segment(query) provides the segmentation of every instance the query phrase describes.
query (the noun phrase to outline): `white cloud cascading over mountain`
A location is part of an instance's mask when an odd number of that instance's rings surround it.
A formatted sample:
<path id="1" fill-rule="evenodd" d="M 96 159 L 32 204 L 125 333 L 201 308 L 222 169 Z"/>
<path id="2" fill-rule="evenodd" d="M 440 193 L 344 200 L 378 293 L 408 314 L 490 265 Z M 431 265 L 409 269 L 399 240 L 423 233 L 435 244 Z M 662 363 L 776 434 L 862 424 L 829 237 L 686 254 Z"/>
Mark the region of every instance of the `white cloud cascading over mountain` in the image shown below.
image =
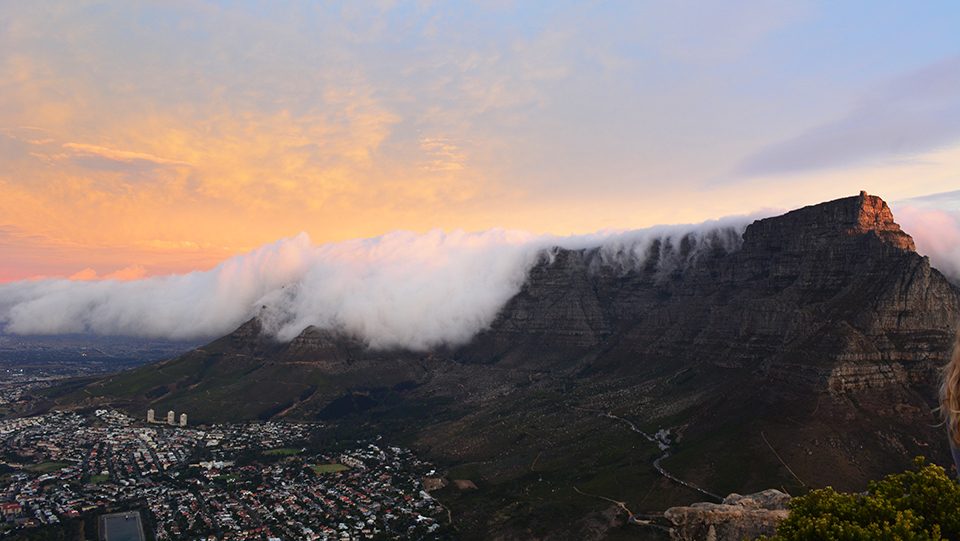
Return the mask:
<path id="1" fill-rule="evenodd" d="M 542 258 L 551 258 L 554 248 L 599 248 L 601 264 L 627 269 L 644 263 L 655 249 L 660 272 L 665 273 L 691 263 L 707 249 L 738 250 L 742 231 L 757 216 L 728 218 L 695 225 L 659 226 L 640 230 L 565 237 L 546 236 L 498 229 L 475 233 L 431 231 L 423 234 L 399 231 L 373 238 L 314 245 L 304 233 L 228 259 L 211 270 L 125 281 L 109 280 L 81 281 L 53 279 L 0 284 L 0 320 L 5 332 L 23 334 L 87 333 L 177 339 L 206 339 L 226 334 L 250 318 L 259 315 L 268 330 L 280 340 L 290 340 L 309 325 L 345 331 L 376 348 L 428 349 L 437 345 L 460 345 L 491 324 L 505 303 L 520 290 L 530 269 Z M 915 237 L 921 252 L 931 256 L 932 264 L 956 280 L 960 275 L 960 217 L 956 213 L 905 206 L 898 209 L 904 229 Z M 684 237 L 692 250 L 680 249 Z"/>
<path id="2" fill-rule="evenodd" d="M 919 253 L 926 255 L 930 258 L 931 264 L 956 284 L 960 284 L 960 210 L 945 208 L 934 208 L 913 204 L 905 203 L 895 205 L 893 209 L 898 222 L 904 230 L 913 237 Z"/>
<path id="3" fill-rule="evenodd" d="M 59 279 L 14 282 L 0 286 L 0 317 L 6 332 L 24 334 L 59 334 L 88 332 L 105 335 L 120 335 L 184 339 L 219 335 L 245 319 L 257 300 L 272 291 L 298 279 L 304 274 L 311 261 L 310 242 L 305 234 L 264 246 L 249 253 L 230 258 L 211 270 L 127 281 L 108 280 L 78 281 Z"/>
<path id="4" fill-rule="evenodd" d="M 180 339 L 212 338 L 229 332 L 248 319 L 258 315 L 278 340 L 290 340 L 309 325 L 341 330 L 361 338 L 373 347 L 421 350 L 443 344 L 460 345 L 491 324 L 504 304 L 520 290 L 530 269 L 541 258 L 551 256 L 552 247 L 575 248 L 601 247 L 602 261 L 623 266 L 641 261 L 652 247 L 658 249 L 665 269 L 689 262 L 706 245 L 735 249 L 736 240 L 750 219 L 741 217 L 687 226 L 662 226 L 629 232 L 602 232 L 583 236 L 559 237 L 496 229 L 478 233 L 432 231 L 427 233 L 395 232 L 378 237 L 313 246 L 306 234 L 284 239 L 227 260 L 211 270 L 133 280 L 74 281 L 63 279 L 14 282 L 0 286 L 0 320 L 6 333 L 33 334 L 86 333 Z M 701 241 L 692 252 L 681 255 L 675 248 L 686 234 Z"/>

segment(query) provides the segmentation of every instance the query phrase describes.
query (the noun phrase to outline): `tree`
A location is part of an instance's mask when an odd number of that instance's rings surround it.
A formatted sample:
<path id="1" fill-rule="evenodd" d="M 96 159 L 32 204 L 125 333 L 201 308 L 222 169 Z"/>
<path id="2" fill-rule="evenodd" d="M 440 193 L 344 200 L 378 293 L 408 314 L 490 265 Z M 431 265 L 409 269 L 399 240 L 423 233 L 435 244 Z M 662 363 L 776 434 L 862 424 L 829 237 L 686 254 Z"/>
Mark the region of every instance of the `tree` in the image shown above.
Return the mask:
<path id="1" fill-rule="evenodd" d="M 950 477 L 942 467 L 928 463 L 921 457 L 917 457 L 914 469 L 891 475 L 869 484 L 867 492 L 859 494 L 837 492 L 831 487 L 814 490 L 806 495 L 795 498 L 790 505 L 790 516 L 777 528 L 777 534 L 769 541 L 841 541 L 880 540 L 931 541 L 960 538 L 960 484 Z"/>

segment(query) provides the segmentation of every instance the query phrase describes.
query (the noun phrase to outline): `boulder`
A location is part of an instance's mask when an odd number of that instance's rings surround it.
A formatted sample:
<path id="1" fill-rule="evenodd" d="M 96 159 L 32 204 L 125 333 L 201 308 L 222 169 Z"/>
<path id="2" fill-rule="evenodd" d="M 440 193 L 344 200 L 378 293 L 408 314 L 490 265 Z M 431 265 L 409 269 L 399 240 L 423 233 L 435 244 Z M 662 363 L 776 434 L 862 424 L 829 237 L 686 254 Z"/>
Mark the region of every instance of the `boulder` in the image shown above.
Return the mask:
<path id="1" fill-rule="evenodd" d="M 773 488 L 758 493 L 747 495 L 732 494 L 726 497 L 721 504 L 702 502 L 683 507 L 672 507 L 663 514 L 672 524 L 671 539 L 678 541 L 740 541 L 744 539 L 754 539 L 763 535 L 773 535 L 779 523 L 788 516 L 787 505 L 792 497 Z"/>

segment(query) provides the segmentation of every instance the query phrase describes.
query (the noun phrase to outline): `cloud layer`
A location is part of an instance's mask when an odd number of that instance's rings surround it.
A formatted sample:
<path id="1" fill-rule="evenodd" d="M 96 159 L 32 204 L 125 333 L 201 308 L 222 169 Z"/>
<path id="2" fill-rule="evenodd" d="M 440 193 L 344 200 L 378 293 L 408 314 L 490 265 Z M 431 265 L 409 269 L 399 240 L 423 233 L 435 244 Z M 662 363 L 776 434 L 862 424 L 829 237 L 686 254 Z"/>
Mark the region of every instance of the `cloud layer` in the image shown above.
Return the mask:
<path id="1" fill-rule="evenodd" d="M 229 332 L 251 317 L 259 316 L 273 335 L 286 342 L 310 325 L 347 332 L 376 348 L 428 349 L 437 345 L 460 345 L 491 324 L 504 304 L 520 290 L 532 266 L 553 254 L 554 248 L 599 248 L 602 263 L 626 269 L 646 262 L 653 248 L 658 249 L 659 271 L 666 272 L 692 263 L 706 247 L 738 250 L 743 230 L 756 217 L 735 217 L 693 225 L 660 226 L 640 230 L 561 237 L 498 229 L 474 233 L 433 231 L 423 234 L 401 231 L 373 238 L 314 245 L 306 234 L 284 239 L 229 259 L 209 271 L 137 279 L 135 272 L 103 276 L 81 274 L 73 280 L 65 279 L 14 282 L 0 286 L 0 321 L 6 332 L 25 334 L 86 333 L 180 339 L 212 338 Z M 919 251 L 950 278 L 960 281 L 960 212 L 907 201 L 896 205 L 897 220 L 916 240 Z M 677 248 L 684 237 L 694 241 L 695 250 L 684 254 Z"/>
<path id="2" fill-rule="evenodd" d="M 892 205 L 898 222 L 904 230 L 913 236 L 919 253 L 930 256 L 931 264 L 956 284 L 960 284 L 960 192 L 953 192 L 911 200 Z"/>
<path id="3" fill-rule="evenodd" d="M 396 232 L 379 237 L 314 246 L 306 233 L 276 242 L 228 260 L 209 271 L 132 280 L 106 279 L 97 281 L 57 280 L 23 281 L 0 286 L 0 319 L 7 332 L 26 334 L 90 333 L 185 339 L 208 338 L 227 333 L 256 314 L 280 340 L 290 340 L 309 325 L 346 331 L 377 348 L 404 348 L 421 350 L 442 344 L 462 344 L 491 323 L 504 304 L 519 291 L 531 267 L 555 247 L 574 248 L 601 247 L 604 258 L 609 264 L 630 265 L 643 260 L 657 239 L 665 271 L 690 262 L 699 252 L 681 257 L 677 251 L 668 249 L 688 234 L 697 239 L 696 246 L 720 245 L 734 250 L 748 218 L 733 218 L 691 226 L 666 226 L 628 232 L 613 232 L 571 237 L 539 236 L 517 231 L 493 230 L 478 233 L 433 231 L 423 234 Z"/>

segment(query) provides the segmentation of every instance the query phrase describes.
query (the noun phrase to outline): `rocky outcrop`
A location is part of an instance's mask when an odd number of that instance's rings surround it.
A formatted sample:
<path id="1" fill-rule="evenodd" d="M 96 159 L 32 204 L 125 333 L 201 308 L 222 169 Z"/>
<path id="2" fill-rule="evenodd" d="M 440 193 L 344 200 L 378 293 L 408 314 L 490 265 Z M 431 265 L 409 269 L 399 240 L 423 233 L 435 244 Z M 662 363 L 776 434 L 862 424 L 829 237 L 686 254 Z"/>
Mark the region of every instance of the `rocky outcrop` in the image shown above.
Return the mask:
<path id="1" fill-rule="evenodd" d="M 851 248 L 863 237 L 875 237 L 884 244 L 900 250 L 915 251 L 914 241 L 895 221 L 889 206 L 879 197 L 862 192 L 858 196 L 846 198 L 801 208 L 776 217 L 757 221 L 748 228 L 744 235 L 744 247 L 749 250 L 807 252 L 819 249 L 826 245 Z"/>
<path id="2" fill-rule="evenodd" d="M 865 191 L 861 191 L 858 200 L 855 205 L 856 219 L 854 226 L 847 231 L 848 234 L 876 234 L 887 243 L 894 245 L 904 250 L 915 251 L 915 245 L 912 238 L 901 230 L 900 226 L 894 222 L 894 218 L 891 210 L 888 206 L 880 197 L 868 195 Z"/>
<path id="3" fill-rule="evenodd" d="M 664 515 L 672 525 L 670 534 L 673 541 L 738 541 L 755 539 L 761 536 L 769 536 L 774 534 L 778 524 L 788 516 L 787 506 L 791 497 L 773 488 L 762 492 L 743 496 L 731 493 L 721 504 L 709 503 L 695 503 L 690 506 L 669 508 Z"/>

